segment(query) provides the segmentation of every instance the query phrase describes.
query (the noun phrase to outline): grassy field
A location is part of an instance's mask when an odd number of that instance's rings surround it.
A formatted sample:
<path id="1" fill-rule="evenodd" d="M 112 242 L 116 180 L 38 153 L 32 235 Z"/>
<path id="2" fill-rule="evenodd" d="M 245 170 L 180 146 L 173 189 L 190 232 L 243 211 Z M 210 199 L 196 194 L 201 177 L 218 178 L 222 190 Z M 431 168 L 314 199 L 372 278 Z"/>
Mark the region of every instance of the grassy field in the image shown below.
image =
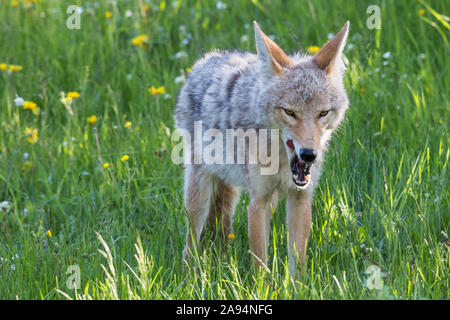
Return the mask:
<path id="1" fill-rule="evenodd" d="M 449 193 L 449 69 L 450 5 L 448 1 L 270 1 L 266 0 L 198 1 L 58 1 L 54 0 L 20 1 L 0 0 L 0 204 L 0 290 L 0 299 L 254 299 L 449 299 L 449 238 L 450 224 Z M 255 52 L 252 26 L 253 19 L 289 53 L 321 45 L 348 20 L 352 24 L 345 54 L 348 61 L 346 86 L 351 104 L 347 120 L 333 139 L 313 205 L 313 221 L 306 273 L 293 283 L 287 272 L 287 237 L 283 199 L 272 221 L 269 270 L 251 271 L 246 210 L 249 196 L 242 194 L 234 221 L 235 239 L 221 251 L 217 241 L 207 241 L 196 257 L 197 261 L 184 272 L 180 256 L 185 243 L 183 196 L 183 168 L 171 162 L 173 111 L 179 89 L 193 62 L 208 50 L 234 48 Z M 381 8 L 381 29 L 367 28 L 367 6 L 374 4 Z M 66 24 L 70 4 L 81 5 L 80 29 L 69 29 Z M 371 285 L 375 269 L 381 271 L 377 288 Z M 79 269 L 80 289 L 71 288 L 71 284 Z"/>

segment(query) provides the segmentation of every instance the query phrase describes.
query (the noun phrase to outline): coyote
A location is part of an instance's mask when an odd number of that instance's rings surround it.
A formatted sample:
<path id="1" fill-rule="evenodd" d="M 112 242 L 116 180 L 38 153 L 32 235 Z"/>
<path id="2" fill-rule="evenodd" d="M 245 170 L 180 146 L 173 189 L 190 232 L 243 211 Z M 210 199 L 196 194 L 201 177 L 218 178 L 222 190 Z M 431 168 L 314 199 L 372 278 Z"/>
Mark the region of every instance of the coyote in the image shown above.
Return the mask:
<path id="1" fill-rule="evenodd" d="M 218 232 L 226 239 L 232 232 L 232 220 L 239 197 L 240 188 L 246 188 L 251 200 L 248 206 L 248 230 L 253 261 L 259 268 L 268 261 L 267 250 L 270 233 L 270 219 L 277 206 L 278 195 L 287 197 L 286 204 L 288 236 L 288 255 L 291 274 L 298 271 L 297 264 L 304 265 L 311 222 L 311 205 L 313 190 L 318 181 L 327 145 L 332 133 L 342 121 L 349 104 L 343 82 L 345 67 L 342 57 L 342 53 L 348 34 L 349 22 L 313 56 L 299 53 L 288 55 L 263 32 L 255 21 L 254 26 L 257 54 L 235 51 L 212 51 L 196 62 L 179 95 L 175 115 L 176 127 L 193 134 L 194 122 L 201 121 L 202 129 L 215 129 L 223 133 L 230 129 L 278 130 L 277 141 L 269 139 L 268 144 L 278 143 L 281 148 L 276 155 L 279 162 L 276 174 L 264 175 L 259 171 L 264 164 L 208 164 L 191 161 L 185 164 L 184 197 L 187 214 L 187 237 L 183 257 L 185 262 L 193 244 L 201 238 L 205 222 L 209 219 L 213 231 Z M 195 158 L 198 148 L 192 147 L 191 160 Z"/>

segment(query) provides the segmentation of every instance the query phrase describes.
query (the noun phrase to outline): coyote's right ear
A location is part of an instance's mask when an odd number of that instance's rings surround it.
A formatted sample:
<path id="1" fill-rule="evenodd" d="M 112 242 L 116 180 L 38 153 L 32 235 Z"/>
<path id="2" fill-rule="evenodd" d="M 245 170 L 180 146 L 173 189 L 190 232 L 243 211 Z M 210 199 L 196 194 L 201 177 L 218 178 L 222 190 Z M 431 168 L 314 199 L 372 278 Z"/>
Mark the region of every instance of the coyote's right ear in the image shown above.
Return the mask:
<path id="1" fill-rule="evenodd" d="M 287 67 L 291 64 L 291 60 L 289 58 L 281 48 L 273 41 L 262 32 L 255 20 L 254 22 L 254 27 L 256 44 L 258 57 L 261 63 L 262 70 L 265 75 L 269 78 L 274 75 L 279 75 L 283 72 L 283 68 Z"/>

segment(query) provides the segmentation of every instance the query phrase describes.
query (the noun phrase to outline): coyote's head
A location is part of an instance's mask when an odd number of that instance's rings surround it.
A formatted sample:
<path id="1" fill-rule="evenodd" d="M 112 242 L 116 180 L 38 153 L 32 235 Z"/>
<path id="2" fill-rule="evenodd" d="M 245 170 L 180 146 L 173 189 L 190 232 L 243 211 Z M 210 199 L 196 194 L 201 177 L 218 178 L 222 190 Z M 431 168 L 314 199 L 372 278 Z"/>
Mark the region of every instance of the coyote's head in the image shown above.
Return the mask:
<path id="1" fill-rule="evenodd" d="M 283 143 L 287 151 L 291 167 L 293 183 L 299 188 L 307 188 L 310 180 L 310 175 L 314 169 L 314 162 L 322 160 L 326 145 L 333 131 L 341 122 L 348 107 L 348 100 L 343 83 L 343 76 L 345 68 L 342 58 L 342 53 L 347 37 L 349 26 L 348 21 L 335 37 L 330 40 L 313 56 L 299 54 L 291 56 L 286 55 L 281 48 L 263 33 L 255 21 L 255 36 L 261 75 L 261 89 L 258 102 L 263 109 L 270 125 L 281 130 Z"/>

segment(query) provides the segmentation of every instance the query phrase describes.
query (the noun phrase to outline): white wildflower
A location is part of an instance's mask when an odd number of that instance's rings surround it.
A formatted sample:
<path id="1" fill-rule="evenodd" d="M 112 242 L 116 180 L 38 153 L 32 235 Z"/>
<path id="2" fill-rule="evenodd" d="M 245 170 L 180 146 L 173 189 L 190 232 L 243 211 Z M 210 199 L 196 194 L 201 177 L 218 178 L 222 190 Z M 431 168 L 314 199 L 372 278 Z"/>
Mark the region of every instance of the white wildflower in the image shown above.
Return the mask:
<path id="1" fill-rule="evenodd" d="M 175 83 L 177 84 L 184 83 L 186 80 L 184 75 L 181 75 L 175 78 Z"/>
<path id="2" fill-rule="evenodd" d="M 4 202 L 0 202 L 0 210 L 1 210 L 5 212 L 9 211 L 11 207 L 10 206 L 9 202 L 7 201 L 2 201 Z"/>
<path id="3" fill-rule="evenodd" d="M 220 1 L 219 0 L 216 4 L 216 8 L 219 10 L 223 10 L 227 8 L 227 6 L 224 2 Z"/>
<path id="4" fill-rule="evenodd" d="M 175 56 L 176 59 L 179 59 L 188 57 L 188 54 L 184 51 L 180 51 L 176 53 Z"/>
<path id="5" fill-rule="evenodd" d="M 16 96 L 16 98 L 14 100 L 15 105 L 18 107 L 23 106 L 25 101 L 24 100 L 24 99 L 18 96 Z"/>

